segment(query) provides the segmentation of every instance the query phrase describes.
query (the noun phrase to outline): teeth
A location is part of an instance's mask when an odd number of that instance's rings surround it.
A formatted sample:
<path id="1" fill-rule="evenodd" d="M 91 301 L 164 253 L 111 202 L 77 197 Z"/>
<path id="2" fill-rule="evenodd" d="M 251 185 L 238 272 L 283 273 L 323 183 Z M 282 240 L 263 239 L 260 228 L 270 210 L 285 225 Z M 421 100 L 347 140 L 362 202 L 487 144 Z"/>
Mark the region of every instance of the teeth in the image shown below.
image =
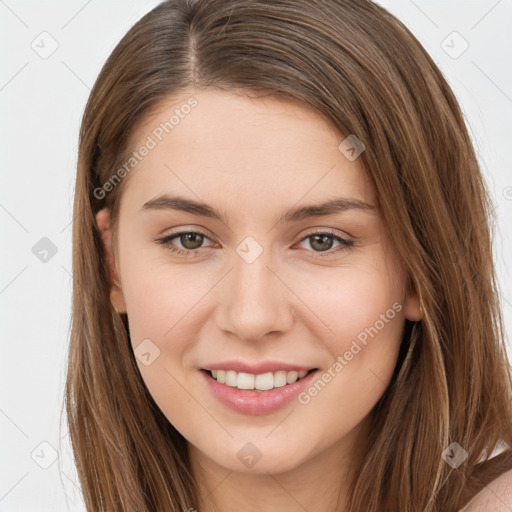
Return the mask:
<path id="1" fill-rule="evenodd" d="M 262 374 L 255 375 L 250 373 L 221 370 L 211 370 L 212 377 L 220 383 L 243 390 L 252 390 L 254 389 L 262 391 L 284 386 L 293 383 L 302 378 L 307 374 L 307 370 L 299 371 L 285 371 L 269 372 Z"/>
<path id="2" fill-rule="evenodd" d="M 290 371 L 292 372 L 288 372 L 286 376 L 286 380 L 288 384 L 295 382 L 297 379 L 298 381 L 298 372 L 294 371 Z"/>
<path id="3" fill-rule="evenodd" d="M 239 374 L 238 372 L 237 383 L 237 387 L 240 389 L 254 389 L 255 383 L 255 375 L 241 372 Z"/>
<path id="4" fill-rule="evenodd" d="M 269 372 L 264 374 L 259 374 L 255 376 L 255 381 L 254 388 L 258 390 L 271 390 L 274 386 L 274 377 L 273 373 Z"/>
<path id="5" fill-rule="evenodd" d="M 225 384 L 232 387 L 236 387 L 237 385 L 237 372 L 233 371 L 226 371 Z"/>
<path id="6" fill-rule="evenodd" d="M 287 372 L 285 371 L 277 371 L 273 376 L 273 381 L 274 379 L 273 386 L 276 387 L 281 387 L 286 385 L 287 383 Z"/>

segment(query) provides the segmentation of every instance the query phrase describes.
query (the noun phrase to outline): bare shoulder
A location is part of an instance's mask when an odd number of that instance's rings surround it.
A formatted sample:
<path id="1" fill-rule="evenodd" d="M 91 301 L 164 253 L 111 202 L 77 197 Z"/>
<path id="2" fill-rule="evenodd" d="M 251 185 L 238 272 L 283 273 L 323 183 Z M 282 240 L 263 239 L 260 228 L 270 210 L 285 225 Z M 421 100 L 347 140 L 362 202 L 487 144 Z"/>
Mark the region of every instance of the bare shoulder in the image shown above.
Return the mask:
<path id="1" fill-rule="evenodd" d="M 477 494 L 473 498 L 460 512 L 485 512 L 489 511 L 496 512 L 508 512 L 512 511 L 512 469 L 503 473 L 485 487 Z"/>

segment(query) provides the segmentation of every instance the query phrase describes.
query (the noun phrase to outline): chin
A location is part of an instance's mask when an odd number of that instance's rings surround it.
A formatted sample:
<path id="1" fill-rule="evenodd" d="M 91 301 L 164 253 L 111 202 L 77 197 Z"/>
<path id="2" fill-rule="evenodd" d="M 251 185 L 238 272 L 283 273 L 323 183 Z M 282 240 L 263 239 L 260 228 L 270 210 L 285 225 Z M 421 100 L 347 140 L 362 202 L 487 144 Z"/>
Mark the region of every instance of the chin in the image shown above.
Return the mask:
<path id="1" fill-rule="evenodd" d="M 209 458 L 216 464 L 228 470 L 240 473 L 255 474 L 275 474 L 284 473 L 300 466 L 304 461 L 306 454 L 299 454 L 296 447 L 280 448 L 270 447 L 267 442 L 265 447 L 263 442 L 259 443 L 245 442 L 247 443 L 236 443 L 236 447 L 231 447 L 220 452 L 211 453 L 203 452 L 203 455 Z"/>

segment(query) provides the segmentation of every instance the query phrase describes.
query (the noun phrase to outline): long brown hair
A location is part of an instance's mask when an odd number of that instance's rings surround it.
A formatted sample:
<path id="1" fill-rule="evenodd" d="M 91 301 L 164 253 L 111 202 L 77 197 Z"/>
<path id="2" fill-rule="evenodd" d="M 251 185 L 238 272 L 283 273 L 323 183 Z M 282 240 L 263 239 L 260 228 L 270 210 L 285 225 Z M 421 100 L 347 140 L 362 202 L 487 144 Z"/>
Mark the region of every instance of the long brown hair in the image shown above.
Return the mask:
<path id="1" fill-rule="evenodd" d="M 371 413 L 371 433 L 355 464 L 349 497 L 349 512 L 456 511 L 486 483 L 512 465 L 511 383 L 492 253 L 492 206 L 461 112 L 452 91 L 429 55 L 405 26 L 384 9 L 367 0 L 172 0 L 161 3 L 133 26 L 108 58 L 90 94 L 81 125 L 73 223 L 73 316 L 66 391 L 66 410 L 77 467 L 88 511 L 181 511 L 200 507 L 198 491 L 189 466 L 187 444 L 156 405 L 143 382 L 130 346 L 128 318 L 115 312 L 110 301 L 110 281 L 106 256 L 94 214 L 104 207 L 110 209 L 114 234 L 119 202 L 128 175 L 107 194 L 103 188 L 130 154 L 130 138 L 136 127 L 160 102 L 187 88 L 218 87 L 291 100 L 320 112 L 341 134 L 356 134 L 366 147 L 360 158 L 374 188 L 388 233 L 407 271 L 409 283 L 419 294 L 423 312 L 422 322 L 406 322 L 400 353 L 392 382 Z M 454 441 L 467 452 L 468 458 L 455 469 L 441 455 Z M 508 449 L 489 460 L 501 445 Z"/>

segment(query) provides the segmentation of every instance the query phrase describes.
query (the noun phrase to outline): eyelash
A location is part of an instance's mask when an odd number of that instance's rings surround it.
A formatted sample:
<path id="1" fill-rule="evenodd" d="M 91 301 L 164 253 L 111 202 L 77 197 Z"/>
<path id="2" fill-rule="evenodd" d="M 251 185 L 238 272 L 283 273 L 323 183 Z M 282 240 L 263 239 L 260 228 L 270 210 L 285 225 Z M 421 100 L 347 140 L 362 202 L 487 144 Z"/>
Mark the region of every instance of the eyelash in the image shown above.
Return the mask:
<path id="1" fill-rule="evenodd" d="M 330 249 L 326 251 L 314 252 L 316 251 L 310 251 L 315 253 L 315 258 L 320 257 L 326 257 L 331 256 L 335 253 L 349 248 L 353 246 L 354 242 L 341 237 L 328 230 L 323 231 L 317 231 L 308 234 L 299 241 L 299 243 L 304 241 L 316 235 L 326 235 L 330 236 L 342 245 L 336 249 Z M 171 240 L 185 234 L 197 234 L 209 239 L 209 238 L 205 233 L 198 231 L 184 231 L 172 234 L 156 240 L 160 244 L 164 246 L 173 253 L 179 255 L 183 255 L 189 257 L 194 257 L 189 255 L 192 253 L 197 252 L 200 248 L 192 250 L 182 249 L 175 247 L 170 244 Z"/>

